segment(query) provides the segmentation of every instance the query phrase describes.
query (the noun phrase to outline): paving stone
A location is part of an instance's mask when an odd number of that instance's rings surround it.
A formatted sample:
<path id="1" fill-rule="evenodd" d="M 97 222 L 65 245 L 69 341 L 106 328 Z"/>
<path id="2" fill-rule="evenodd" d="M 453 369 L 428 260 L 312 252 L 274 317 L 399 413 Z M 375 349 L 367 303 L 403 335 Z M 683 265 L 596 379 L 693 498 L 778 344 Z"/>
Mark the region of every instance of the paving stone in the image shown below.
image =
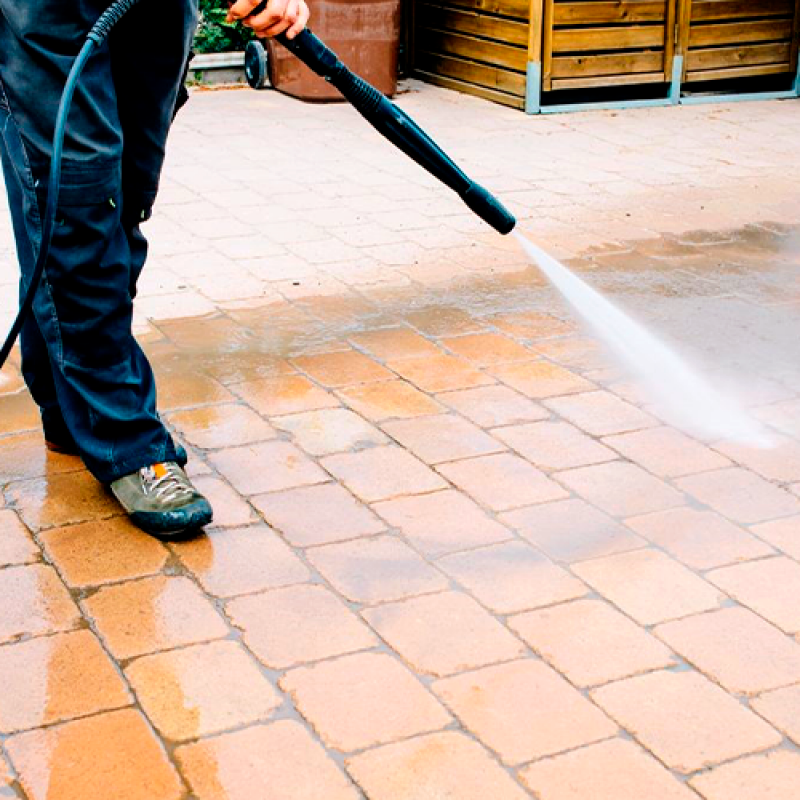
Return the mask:
<path id="1" fill-rule="evenodd" d="M 351 341 L 359 347 L 370 352 L 374 356 L 385 361 L 440 355 L 441 352 L 434 343 L 409 328 L 385 328 L 364 332 L 350 337 Z"/>
<path id="2" fill-rule="evenodd" d="M 242 647 L 231 641 L 218 641 L 139 658 L 124 670 L 143 709 L 161 735 L 172 741 L 185 741 L 267 719 L 282 703 L 282 698 Z"/>
<path id="3" fill-rule="evenodd" d="M 176 756 L 197 800 L 209 800 L 224 797 L 228 800 L 250 800 L 254 797 L 277 797 L 295 800 L 358 800 L 359 794 L 337 765 L 299 723 L 291 720 L 281 720 L 268 725 L 258 725 L 177 748 Z"/>
<path id="4" fill-rule="evenodd" d="M 770 748 L 780 742 L 780 734 L 731 696 L 696 672 L 656 672 L 623 680 L 595 690 L 592 694 L 594 701 L 668 767 L 685 774 L 750 753 Z"/>
<path id="5" fill-rule="evenodd" d="M 768 545 L 714 512 L 680 507 L 625 520 L 628 526 L 693 569 L 704 570 L 729 564 L 770 555 L 775 552 Z"/>
<path id="6" fill-rule="evenodd" d="M 800 560 L 800 516 L 794 516 L 752 526 L 751 530 L 759 537 L 765 540 L 796 560 Z"/>
<path id="7" fill-rule="evenodd" d="M 437 565 L 477 598 L 479 602 L 495 613 L 504 615 L 580 597 L 587 593 L 588 589 L 583 583 L 526 544 L 517 540 L 443 557 Z"/>
<path id="8" fill-rule="evenodd" d="M 377 652 L 351 655 L 290 671 L 280 681 L 281 688 L 290 694 L 301 714 L 310 722 L 326 746 L 348 752 L 439 729 L 449 724 L 452 718 L 441 705 L 406 668 L 389 655 Z"/>
<path id="9" fill-rule="evenodd" d="M 457 592 L 445 592 L 381 606 L 363 611 L 363 615 L 372 628 L 418 672 L 441 676 L 517 657 L 524 653 L 524 646 L 486 611 L 467 595 Z"/>
<path id="10" fill-rule="evenodd" d="M 329 483 L 252 497 L 253 503 L 273 527 L 279 530 L 292 545 L 302 547 L 331 543 L 381 532 L 386 526 L 339 484 Z"/>
<path id="11" fill-rule="evenodd" d="M 302 376 L 296 375 L 289 375 L 276 378 L 262 379 L 235 384 L 231 387 L 234 392 L 257 412 L 270 417 L 339 406 L 339 401 L 334 396 Z"/>
<path id="12" fill-rule="evenodd" d="M 762 755 L 745 758 L 723 765 L 692 779 L 689 783 L 707 800 L 726 800 L 734 796 L 739 800 L 762 800 L 767 797 L 771 800 L 791 800 L 796 797 L 798 782 L 800 778 L 800 754 L 786 751 L 779 751 Z"/>
<path id="13" fill-rule="evenodd" d="M 33 540 L 29 532 L 14 512 L 10 510 L 1 510 L 0 515 L 0 531 L 2 531 L 2 538 L 0 538 L 0 566 L 4 566 L 31 563 L 38 561 L 41 555 L 39 548 Z"/>
<path id="14" fill-rule="evenodd" d="M 373 647 L 379 642 L 360 619 L 352 612 L 330 591 L 319 585 L 298 585 L 237 599 L 228 603 L 226 611 L 234 625 L 243 630 L 245 644 L 264 664 L 273 669 L 281 669 Z"/>
<path id="15" fill-rule="evenodd" d="M 654 800 L 697 800 L 697 796 L 652 757 L 634 743 L 621 739 L 611 739 L 551 758 L 544 759 L 525 768 L 520 774 L 522 782 L 541 800 L 640 800 L 645 797 Z"/>
<path id="16" fill-rule="evenodd" d="M 444 305 L 428 307 L 422 310 L 407 313 L 403 316 L 412 326 L 428 335 L 436 337 L 469 333 L 483 330 L 485 325 L 473 317 L 470 313 L 455 307 Z"/>
<path id="17" fill-rule="evenodd" d="M 114 666 L 92 633 L 86 630 L 38 638 L 0 647 L 0 681 L 4 686 L 15 688 L 0 695 L 0 729 L 4 734 L 42 726 L 128 705 L 132 702 L 132 698 Z"/>
<path id="18" fill-rule="evenodd" d="M 509 529 L 495 521 L 470 499 L 457 491 L 447 490 L 428 494 L 396 499 L 374 504 L 373 509 L 393 527 L 399 528 L 403 536 L 418 550 L 427 556 L 435 558 L 453 552 L 496 543 L 512 538 L 512 534 Z"/>
<path id="19" fill-rule="evenodd" d="M 353 602 L 369 604 L 375 604 L 440 590 L 446 587 L 448 582 L 442 574 L 427 563 L 407 545 L 395 537 L 389 535 L 358 539 L 340 544 L 325 545 L 308 551 L 308 558 L 314 566 L 344 597 Z"/>
<path id="20" fill-rule="evenodd" d="M 214 518 L 213 523 L 215 528 L 244 526 L 258 522 L 259 518 L 252 506 L 223 479 L 213 475 L 190 475 L 195 487 L 207 498 L 213 509 Z"/>
<path id="21" fill-rule="evenodd" d="M 652 476 L 633 464 L 616 462 L 606 464 L 586 467 L 559 473 L 557 479 L 569 488 L 606 512 L 615 516 L 624 517 L 662 510 L 680 505 L 683 501 L 682 495 L 659 479 Z"/>
<path id="22" fill-rule="evenodd" d="M 800 645 L 749 610 L 738 608 L 726 608 L 658 626 L 654 633 L 696 667 L 724 688 L 733 693 L 754 694 L 800 681 Z"/>
<path id="23" fill-rule="evenodd" d="M 435 473 L 409 453 L 397 446 L 386 446 L 355 453 L 330 456 L 322 460 L 323 466 L 358 497 L 366 503 L 389 499 L 396 496 L 424 493 L 447 487 L 445 482 Z"/>
<path id="24" fill-rule="evenodd" d="M 7 742 L 7 748 L 28 797 L 32 800 L 107 800 L 112 786 L 115 800 L 178 800 L 184 796 L 184 790 L 176 771 L 169 761 L 162 747 L 139 712 L 130 708 L 74 721 L 17 735 Z"/>
<path id="25" fill-rule="evenodd" d="M 252 495 L 266 492 L 277 491 L 324 482 L 328 477 L 319 467 L 294 446 L 286 442 L 271 442 L 263 444 L 220 450 L 211 455 L 211 461 L 215 468 L 243 495 Z"/>
<path id="26" fill-rule="evenodd" d="M 563 321 L 549 314 L 538 312 L 522 312 L 501 314 L 491 318 L 492 325 L 502 331 L 517 338 L 528 340 L 533 340 L 568 334 L 574 331 L 574 325 Z"/>
<path id="27" fill-rule="evenodd" d="M 720 451 L 736 462 L 757 473 L 768 480 L 783 483 L 788 483 L 800 480 L 800 442 L 793 438 L 781 436 L 776 436 L 769 447 L 755 447 L 726 442 L 716 446 Z"/>
<path id="28" fill-rule="evenodd" d="M 325 409 L 277 418 L 275 422 L 276 427 L 291 434 L 297 444 L 308 453 L 314 456 L 322 456 L 389 443 L 389 439 L 378 429 L 348 409 Z"/>
<path id="29" fill-rule="evenodd" d="M 565 498 L 567 494 L 563 489 L 526 461 L 512 454 L 497 454 L 446 464 L 439 467 L 439 472 L 477 501 L 494 511 L 503 511 L 522 506 Z"/>
<path id="30" fill-rule="evenodd" d="M 546 471 L 561 470 L 611 461 L 617 458 L 616 454 L 568 423 L 543 421 L 524 425 L 504 427 L 493 432 L 495 436 L 536 466 Z"/>
<path id="31" fill-rule="evenodd" d="M 655 638 L 607 604 L 596 599 L 583 599 L 517 615 L 508 619 L 507 623 L 528 645 L 574 684 L 580 687 L 594 686 L 671 665 L 676 661 L 671 651 Z"/>
<path id="32" fill-rule="evenodd" d="M 441 798 L 457 797 L 461 800 L 483 800 L 488 797 L 498 800 L 526 800 L 527 794 L 478 744 L 460 732 L 447 731 L 415 738 L 378 748 L 348 759 L 346 767 L 372 800 L 416 800 L 423 796 Z"/>
<path id="33" fill-rule="evenodd" d="M 210 601 L 188 578 L 159 576 L 103 588 L 82 602 L 84 607 L 111 653 L 118 660 L 227 636 L 228 629 Z"/>
<path id="34" fill-rule="evenodd" d="M 433 464 L 500 452 L 505 449 L 503 445 L 476 426 L 464 419 L 454 415 L 437 415 L 415 419 L 387 422 L 382 425 L 384 431 L 403 446 L 427 464 Z"/>
<path id="35" fill-rule="evenodd" d="M 607 391 L 597 391 L 565 397 L 549 398 L 544 404 L 592 436 L 604 436 L 638 430 L 655 426 L 657 421 L 648 414 Z"/>
<path id="36" fill-rule="evenodd" d="M 676 482 L 679 488 L 735 522 L 749 524 L 800 513 L 800 500 L 749 471 L 739 468 L 731 468 L 683 478 Z"/>
<path id="37" fill-rule="evenodd" d="M 53 569 L 43 565 L 27 565 L 0 570 L 0 596 L 5 600 L 0 606 L 0 643 L 12 641 L 23 635 L 39 635 L 68 630 L 77 626 L 80 616 L 77 608 Z"/>
<path id="38" fill-rule="evenodd" d="M 576 374 L 560 366 L 544 360 L 533 361 L 499 366 L 490 369 L 490 373 L 503 383 L 531 398 L 544 399 L 560 395 L 589 391 L 595 388 L 593 384 Z"/>
<path id="39" fill-rule="evenodd" d="M 511 339 L 495 333 L 480 333 L 442 339 L 441 344 L 455 354 L 481 367 L 520 361 L 529 361 L 535 357 L 534 353 Z"/>
<path id="40" fill-rule="evenodd" d="M 717 608 L 725 598 L 713 586 L 661 552 L 648 549 L 643 549 L 583 562 L 572 566 L 572 570 L 598 592 L 641 625 L 650 625 Z"/>
<path id="41" fill-rule="evenodd" d="M 767 692 L 752 700 L 750 704 L 753 709 L 784 734 L 796 744 L 800 746 L 800 685 L 791 686 Z"/>
<path id="42" fill-rule="evenodd" d="M 207 406 L 170 415 L 169 421 L 189 444 L 202 449 L 216 449 L 256 443 L 275 438 L 276 433 L 273 427 L 246 405 L 229 405 Z"/>
<path id="43" fill-rule="evenodd" d="M 307 581 L 310 577 L 310 571 L 272 529 L 262 525 L 233 529 L 208 531 L 205 536 L 183 543 L 173 545 L 173 549 L 187 569 L 193 573 L 205 591 L 219 597 L 229 597 Z"/>
<path id="44" fill-rule="evenodd" d="M 624 552 L 646 546 L 646 541 L 581 499 L 568 499 L 514 510 L 500 515 L 500 520 L 514 529 L 552 559 L 569 563 Z"/>
<path id="45" fill-rule="evenodd" d="M 800 633 L 800 565 L 786 557 L 776 557 L 738 565 L 721 568 L 707 575 L 708 580 L 740 602 L 788 633 Z"/>
<path id="46" fill-rule="evenodd" d="M 52 453 L 45 448 L 41 431 L 26 433 L 18 433 L 0 438 L 0 483 L 6 484 L 10 481 L 40 478 L 45 476 L 51 479 L 58 475 L 75 472 L 80 472 L 83 468 L 82 462 L 76 457 Z"/>
<path id="47" fill-rule="evenodd" d="M 382 381 L 384 382 L 349 387 L 339 390 L 338 394 L 347 405 L 366 418 L 373 421 L 380 421 L 393 418 L 405 419 L 440 413 L 444 408 L 433 399 L 403 380 Z"/>
<path id="48" fill-rule="evenodd" d="M 372 359 L 354 350 L 299 357 L 292 360 L 292 363 L 320 384 L 331 388 L 389 379 L 394 377 L 391 372 Z"/>
<path id="49" fill-rule="evenodd" d="M 61 573 L 68 585 L 77 588 L 83 588 L 156 574 L 163 568 L 169 555 L 168 550 L 160 543 L 137 528 L 125 516 L 107 520 L 91 522 L 49 530 L 39 536 L 49 557 Z"/>
<path id="50" fill-rule="evenodd" d="M 503 385 L 495 385 L 457 391 L 445 392 L 436 396 L 438 400 L 482 427 L 486 428 L 541 420 L 549 417 L 549 412 L 528 398 Z"/>
<path id="51" fill-rule="evenodd" d="M 486 668 L 458 676 L 437 681 L 433 686 L 435 692 L 456 715 L 467 729 L 496 753 L 504 763 L 514 765 L 612 736 L 617 732 L 617 726 L 554 671 L 543 663 L 531 660 L 521 660 Z"/>

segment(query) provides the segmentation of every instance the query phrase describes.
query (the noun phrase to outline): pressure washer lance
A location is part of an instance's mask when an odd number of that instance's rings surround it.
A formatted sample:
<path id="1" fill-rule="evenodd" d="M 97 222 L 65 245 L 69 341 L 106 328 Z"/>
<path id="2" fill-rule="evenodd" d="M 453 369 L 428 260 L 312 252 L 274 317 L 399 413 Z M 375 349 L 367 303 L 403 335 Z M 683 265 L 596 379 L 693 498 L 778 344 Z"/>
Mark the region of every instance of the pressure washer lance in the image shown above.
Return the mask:
<path id="1" fill-rule="evenodd" d="M 290 41 L 283 33 L 275 38 L 315 72 L 333 85 L 378 132 L 443 183 L 457 193 L 473 212 L 502 234 L 509 234 L 516 225 L 516 219 L 490 192 L 470 179 L 410 117 L 374 87 L 349 70 L 332 50 L 307 28 Z M 105 40 L 114 26 L 140 0 L 116 0 L 92 28 L 69 74 L 61 100 L 56 123 L 46 208 L 42 230 L 42 242 L 34 269 L 15 321 L 0 352 L 0 370 L 5 364 L 24 321 L 32 306 L 36 289 L 41 281 L 50 248 L 60 185 L 61 165 L 67 120 L 76 86 L 85 65 L 92 54 Z M 266 6 L 265 2 L 252 13 L 260 13 Z"/>

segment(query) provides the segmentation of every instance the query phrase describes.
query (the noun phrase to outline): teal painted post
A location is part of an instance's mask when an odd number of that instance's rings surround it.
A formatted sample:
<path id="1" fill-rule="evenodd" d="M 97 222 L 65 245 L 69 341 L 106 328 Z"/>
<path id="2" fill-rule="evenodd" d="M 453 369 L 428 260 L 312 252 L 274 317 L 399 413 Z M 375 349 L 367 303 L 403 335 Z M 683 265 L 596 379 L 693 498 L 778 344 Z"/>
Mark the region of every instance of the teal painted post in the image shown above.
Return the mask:
<path id="1" fill-rule="evenodd" d="M 670 86 L 669 99 L 672 104 L 677 106 L 681 101 L 681 86 L 683 70 L 683 65 L 684 55 L 675 55 L 673 61 L 672 77 Z"/>
<path id="2" fill-rule="evenodd" d="M 541 112 L 541 62 L 527 62 L 526 87 L 525 110 L 526 114 L 537 114 Z"/>

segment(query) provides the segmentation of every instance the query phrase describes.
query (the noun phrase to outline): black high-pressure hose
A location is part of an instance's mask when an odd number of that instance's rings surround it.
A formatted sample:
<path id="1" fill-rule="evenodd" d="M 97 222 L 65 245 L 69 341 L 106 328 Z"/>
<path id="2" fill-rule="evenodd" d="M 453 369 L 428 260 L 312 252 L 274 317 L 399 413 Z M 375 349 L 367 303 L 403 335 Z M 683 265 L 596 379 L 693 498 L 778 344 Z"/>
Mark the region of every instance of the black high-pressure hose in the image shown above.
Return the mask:
<path id="1" fill-rule="evenodd" d="M 68 118 L 75 90 L 86 63 L 95 51 L 106 39 L 114 27 L 140 0 L 116 0 L 102 15 L 91 30 L 73 65 L 66 82 L 57 115 L 50 168 L 47 199 L 42 227 L 42 239 L 35 266 L 15 320 L 0 353 L 0 369 L 5 364 L 26 318 L 32 307 L 37 288 L 41 281 L 49 254 L 60 188 L 63 148 Z"/>
<path id="2" fill-rule="evenodd" d="M 330 48 L 306 28 L 291 41 L 283 34 L 277 37 L 278 41 L 318 74 L 335 86 L 362 116 L 392 143 L 459 195 L 471 210 L 502 234 L 508 234 L 517 225 L 514 216 L 486 189 L 471 180 L 409 116 L 371 85 L 350 71 Z M 116 0 L 93 27 L 69 74 L 61 101 L 56 123 L 47 200 L 42 231 L 42 241 L 37 260 L 17 317 L 0 352 L 0 369 L 5 364 L 32 304 L 48 258 L 59 194 L 64 137 L 73 95 L 84 66 L 96 48 L 104 42 L 113 27 L 140 0 Z M 265 2 L 252 13 L 259 13 L 265 6 Z"/>

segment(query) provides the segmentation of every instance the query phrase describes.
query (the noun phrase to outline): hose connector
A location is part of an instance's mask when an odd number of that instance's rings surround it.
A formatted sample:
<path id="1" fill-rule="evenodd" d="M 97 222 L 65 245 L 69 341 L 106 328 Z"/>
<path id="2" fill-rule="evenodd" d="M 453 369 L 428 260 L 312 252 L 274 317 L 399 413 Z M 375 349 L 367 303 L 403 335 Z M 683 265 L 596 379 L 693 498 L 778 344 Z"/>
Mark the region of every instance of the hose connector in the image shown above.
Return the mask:
<path id="1" fill-rule="evenodd" d="M 117 0 L 104 12 L 92 28 L 87 37 L 88 40 L 93 42 L 95 46 L 100 46 L 106 39 L 115 26 L 140 0 Z"/>

